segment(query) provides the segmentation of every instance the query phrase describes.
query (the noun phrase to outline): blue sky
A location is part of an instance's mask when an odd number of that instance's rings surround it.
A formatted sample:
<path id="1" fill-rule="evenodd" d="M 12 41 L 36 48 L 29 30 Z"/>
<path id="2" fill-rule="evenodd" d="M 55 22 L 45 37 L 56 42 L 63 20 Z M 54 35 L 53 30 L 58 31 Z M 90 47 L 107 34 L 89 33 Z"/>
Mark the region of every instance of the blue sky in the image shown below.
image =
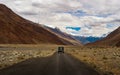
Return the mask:
<path id="1" fill-rule="evenodd" d="M 67 27 L 65 28 L 69 30 L 70 29 L 77 31 L 80 31 L 81 28 L 79 27 Z"/>
<path id="2" fill-rule="evenodd" d="M 10 8 L 16 13 L 25 18 L 34 22 L 46 25 L 54 28 L 57 27 L 64 32 L 66 32 L 66 33 L 78 36 L 95 36 L 100 37 L 104 34 L 106 34 L 114 30 L 118 27 L 120 26 L 120 4 L 119 0 L 82 0 L 1 0 L 0 3 L 2 3 L 6 5 Z"/>

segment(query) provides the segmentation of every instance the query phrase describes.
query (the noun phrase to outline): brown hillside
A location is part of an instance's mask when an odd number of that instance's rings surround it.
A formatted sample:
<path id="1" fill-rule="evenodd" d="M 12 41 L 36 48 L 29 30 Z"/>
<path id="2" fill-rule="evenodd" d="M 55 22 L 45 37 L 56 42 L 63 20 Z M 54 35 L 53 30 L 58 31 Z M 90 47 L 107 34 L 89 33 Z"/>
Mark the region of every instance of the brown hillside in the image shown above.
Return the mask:
<path id="1" fill-rule="evenodd" d="M 73 45 L 73 42 L 63 39 L 51 32 L 46 29 L 40 25 L 37 24 L 32 22 L 25 19 L 24 19 L 16 14 L 10 9 L 5 6 L 6 5 L 0 4 L 0 44 L 45 44 L 43 43 L 47 44 L 45 43 L 52 44 L 64 44 L 62 45 L 66 44 Z"/>
<path id="2" fill-rule="evenodd" d="M 101 40 L 97 41 L 93 43 L 87 44 L 89 46 L 120 46 L 120 26 L 119 28 L 109 34 L 108 36 Z"/>
<path id="3" fill-rule="evenodd" d="M 73 45 L 81 45 L 81 42 L 80 44 L 79 40 L 76 39 L 72 36 L 66 33 L 64 33 L 58 28 L 50 28 L 46 26 L 43 26 L 46 28 L 51 32 L 63 39 L 69 41 L 73 43 Z"/>

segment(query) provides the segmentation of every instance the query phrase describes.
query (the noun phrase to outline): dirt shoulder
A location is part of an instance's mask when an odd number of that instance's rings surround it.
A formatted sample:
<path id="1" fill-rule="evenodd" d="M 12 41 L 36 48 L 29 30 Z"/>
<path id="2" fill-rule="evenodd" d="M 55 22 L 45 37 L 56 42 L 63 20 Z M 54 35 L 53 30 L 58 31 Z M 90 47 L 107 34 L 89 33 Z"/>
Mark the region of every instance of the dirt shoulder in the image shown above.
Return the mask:
<path id="1" fill-rule="evenodd" d="M 55 50 L 54 46 L 50 47 L 36 46 L 29 45 L 31 46 L 17 46 L 13 45 L 15 46 L 11 45 L 13 46 L 1 46 L 0 49 L 0 69 L 2 69 L 18 63 L 24 61 L 28 59 L 40 57 L 45 57 L 50 56 L 55 52 L 54 48 Z"/>
<path id="2" fill-rule="evenodd" d="M 79 47 L 68 47 L 67 49 L 66 47 L 66 52 L 69 53 L 73 56 L 82 61 L 85 63 L 86 63 L 94 68 L 99 72 L 102 74 L 100 75 L 120 75 L 120 48 L 85 48 L 81 47 L 83 48 Z"/>

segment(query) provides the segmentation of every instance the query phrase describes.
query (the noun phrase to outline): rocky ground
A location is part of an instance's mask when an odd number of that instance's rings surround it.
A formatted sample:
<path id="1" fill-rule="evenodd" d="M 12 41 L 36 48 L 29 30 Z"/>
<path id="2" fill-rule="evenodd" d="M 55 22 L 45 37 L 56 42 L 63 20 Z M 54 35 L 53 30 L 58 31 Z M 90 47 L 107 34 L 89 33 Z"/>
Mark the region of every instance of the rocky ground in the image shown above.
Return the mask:
<path id="1" fill-rule="evenodd" d="M 72 55 L 85 63 L 86 63 L 94 68 L 98 71 L 103 75 L 120 75 L 120 48 L 115 48 L 117 47 L 113 48 L 88 48 L 74 47 L 68 47 L 66 51 L 67 52 L 71 54 Z"/>
<path id="2" fill-rule="evenodd" d="M 4 46 L 6 47 L 0 47 L 0 69 L 2 69 L 12 65 L 20 62 L 31 58 L 44 57 L 52 55 L 55 51 L 54 49 L 56 48 L 53 49 L 53 47 L 48 47 L 34 46 L 21 46 L 23 47 L 19 46 L 6 46 L 8 47 Z"/>

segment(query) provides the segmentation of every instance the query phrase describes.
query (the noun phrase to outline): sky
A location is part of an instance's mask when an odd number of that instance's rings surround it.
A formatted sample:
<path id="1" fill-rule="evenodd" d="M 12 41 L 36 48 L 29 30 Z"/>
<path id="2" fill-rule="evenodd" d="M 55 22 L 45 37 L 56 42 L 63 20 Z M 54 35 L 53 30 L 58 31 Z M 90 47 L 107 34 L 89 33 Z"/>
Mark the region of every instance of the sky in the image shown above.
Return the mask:
<path id="1" fill-rule="evenodd" d="M 65 32 L 72 35 L 79 36 L 89 36 L 100 37 L 104 35 L 109 33 L 114 30 L 118 27 L 120 26 L 120 4 L 119 0 L 0 0 L 0 3 L 7 5 L 10 8 L 16 13 L 25 18 L 34 22 L 46 25 L 54 28 L 56 27 Z"/>

